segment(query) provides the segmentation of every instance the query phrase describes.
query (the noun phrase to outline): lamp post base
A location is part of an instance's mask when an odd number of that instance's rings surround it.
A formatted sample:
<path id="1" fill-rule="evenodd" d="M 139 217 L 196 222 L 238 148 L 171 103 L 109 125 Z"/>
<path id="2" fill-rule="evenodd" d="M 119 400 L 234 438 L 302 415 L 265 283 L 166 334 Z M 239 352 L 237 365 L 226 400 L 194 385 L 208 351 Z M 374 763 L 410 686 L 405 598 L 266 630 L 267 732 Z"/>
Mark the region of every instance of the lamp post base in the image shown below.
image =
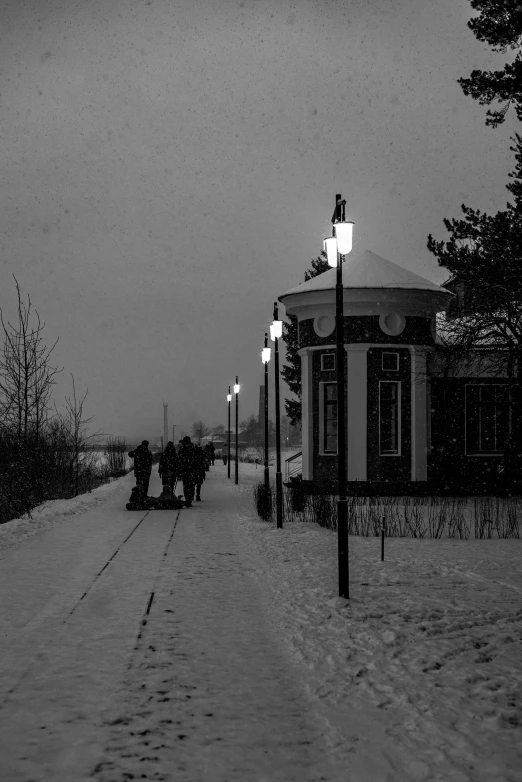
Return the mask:
<path id="1" fill-rule="evenodd" d="M 282 475 L 281 471 L 276 472 L 276 514 L 277 528 L 283 528 L 283 496 Z"/>
<path id="2" fill-rule="evenodd" d="M 263 501 L 262 516 L 265 521 L 269 521 L 271 514 L 271 498 L 270 493 L 269 472 L 269 468 L 267 467 L 265 462 L 264 472 L 263 495 L 262 493 Z"/>
<path id="3" fill-rule="evenodd" d="M 269 470 L 268 466 L 265 465 L 264 470 L 264 482 L 265 490 L 268 491 L 270 482 L 269 479 Z"/>
<path id="4" fill-rule="evenodd" d="M 339 596 L 349 599 L 349 579 L 348 556 L 348 506 L 347 499 L 339 499 L 337 503 L 338 542 L 338 560 L 339 582 Z"/>

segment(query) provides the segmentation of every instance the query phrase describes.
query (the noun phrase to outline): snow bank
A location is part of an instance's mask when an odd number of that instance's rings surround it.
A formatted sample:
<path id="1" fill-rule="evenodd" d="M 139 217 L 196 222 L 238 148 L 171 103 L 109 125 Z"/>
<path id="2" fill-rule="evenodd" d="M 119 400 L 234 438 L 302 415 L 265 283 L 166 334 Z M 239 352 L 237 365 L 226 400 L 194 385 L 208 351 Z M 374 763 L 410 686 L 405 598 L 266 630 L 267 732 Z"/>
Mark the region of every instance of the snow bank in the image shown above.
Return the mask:
<path id="1" fill-rule="evenodd" d="M 64 522 L 70 515 L 77 515 L 87 512 L 114 495 L 125 486 L 130 493 L 130 487 L 134 482 L 134 476 L 130 474 L 118 479 L 111 479 L 109 483 L 100 485 L 91 492 L 73 498 L 48 501 L 31 510 L 29 514 L 0 525 L 0 560 L 6 556 L 7 552 L 19 546 L 29 539 Z"/>

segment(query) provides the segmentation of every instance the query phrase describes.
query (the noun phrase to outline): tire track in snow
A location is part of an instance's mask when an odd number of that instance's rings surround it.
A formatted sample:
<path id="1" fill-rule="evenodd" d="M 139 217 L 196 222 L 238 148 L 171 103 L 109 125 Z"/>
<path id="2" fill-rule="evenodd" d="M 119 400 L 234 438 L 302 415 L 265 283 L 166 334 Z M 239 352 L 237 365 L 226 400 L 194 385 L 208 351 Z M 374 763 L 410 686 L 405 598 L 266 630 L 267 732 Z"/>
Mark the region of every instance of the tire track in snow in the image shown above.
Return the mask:
<path id="1" fill-rule="evenodd" d="M 120 544 L 112 555 L 105 564 L 95 576 L 91 583 L 75 604 L 61 623 L 64 626 L 92 589 L 103 573 L 113 561 L 150 513 L 148 510 L 127 536 Z M 0 705 L 1 712 L 9 702 L 11 697 L 25 681 L 34 669 L 34 657 L 30 664 L 6 693 Z M 38 656 L 43 656 L 54 639 L 52 632 L 49 636 L 45 645 L 38 648 Z M 179 516 L 180 511 L 178 511 L 170 538 L 166 548 L 170 544 Z M 166 550 L 162 559 L 162 564 L 166 555 Z"/>
<path id="2" fill-rule="evenodd" d="M 105 570 L 112 562 L 128 540 L 129 540 L 151 511 L 147 511 L 145 514 L 119 546 L 103 567 L 101 569 L 95 576 L 91 583 L 73 607 L 67 616 L 62 622 L 62 625 L 66 623 L 70 617 L 76 610 L 87 595 L 92 589 L 97 581 Z"/>
<path id="3" fill-rule="evenodd" d="M 161 780 L 214 780 L 218 782 L 237 780 L 288 780 L 346 780 L 335 767 L 333 754 L 324 739 L 322 721 L 314 716 L 299 676 L 287 662 L 262 615 L 258 584 L 255 578 L 256 561 L 238 548 L 234 525 L 220 503 L 223 494 L 216 492 L 208 512 L 195 513 L 190 524 L 180 526 L 176 546 L 171 546 L 162 581 L 155 586 L 150 620 L 137 643 L 136 657 L 116 700 L 104 714 L 103 728 L 111 731 L 100 761 L 92 768 L 91 777 L 101 780 L 148 779 Z"/>
<path id="4" fill-rule="evenodd" d="M 475 579 L 483 583 L 490 584 L 497 587 L 500 586 L 522 593 L 522 589 L 514 585 L 505 582 L 487 578 L 484 577 L 472 572 L 467 572 L 466 576 L 470 578 Z"/>
<path id="5" fill-rule="evenodd" d="M 154 581 L 154 587 L 149 598 L 148 604 L 140 624 L 140 629 L 135 642 L 130 660 L 126 670 L 128 671 L 133 667 L 136 654 L 144 631 L 147 625 L 149 613 L 154 599 L 156 589 L 156 585 L 163 576 L 163 572 L 168 551 L 174 535 L 180 516 L 181 510 L 178 510 L 177 513 L 170 536 L 165 546 L 161 560 Z"/>

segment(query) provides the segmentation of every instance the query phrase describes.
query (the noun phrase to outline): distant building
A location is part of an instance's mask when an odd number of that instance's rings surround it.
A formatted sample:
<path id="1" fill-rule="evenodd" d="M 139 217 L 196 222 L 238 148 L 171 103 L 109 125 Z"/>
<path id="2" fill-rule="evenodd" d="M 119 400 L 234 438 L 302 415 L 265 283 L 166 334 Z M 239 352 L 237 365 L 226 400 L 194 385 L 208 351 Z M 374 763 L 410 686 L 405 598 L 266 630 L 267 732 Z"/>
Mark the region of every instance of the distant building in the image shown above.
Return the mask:
<path id="1" fill-rule="evenodd" d="M 220 456 L 224 446 L 228 446 L 228 429 L 224 434 L 216 435 L 210 435 L 201 438 L 201 445 L 204 447 L 207 443 L 212 442 L 216 450 L 216 455 Z M 242 438 L 242 431 L 240 430 L 238 434 L 238 441 L 239 449 L 246 447 L 247 445 L 246 441 Z M 231 428 L 231 450 L 235 450 L 235 428 Z"/>
<path id="2" fill-rule="evenodd" d="M 447 309 L 455 294 L 367 250 L 348 255 L 343 266 L 344 304 L 344 359 L 347 431 L 347 479 L 349 488 L 374 492 L 418 492 L 441 477 L 437 456 L 441 453 L 454 461 L 455 479 L 465 481 L 481 474 L 485 479 L 495 474 L 510 430 L 505 378 L 498 378 L 472 360 L 450 379 L 452 403 L 447 407 L 448 379 L 441 379 L 439 369 L 430 358 L 436 344 L 436 314 Z M 336 269 L 331 269 L 289 290 L 279 298 L 288 313 L 297 317 L 302 376 L 302 476 L 307 492 L 333 491 L 337 482 L 337 399 L 335 335 L 335 297 Z"/>

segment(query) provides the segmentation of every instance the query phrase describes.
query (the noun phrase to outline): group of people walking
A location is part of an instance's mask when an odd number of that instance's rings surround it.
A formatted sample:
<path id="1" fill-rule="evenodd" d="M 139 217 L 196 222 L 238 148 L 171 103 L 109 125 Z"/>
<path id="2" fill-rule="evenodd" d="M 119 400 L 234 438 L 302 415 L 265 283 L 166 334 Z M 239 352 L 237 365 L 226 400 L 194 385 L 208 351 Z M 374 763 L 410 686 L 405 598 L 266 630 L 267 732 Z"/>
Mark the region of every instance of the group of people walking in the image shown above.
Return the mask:
<path id="1" fill-rule="evenodd" d="M 185 436 L 179 443 L 177 448 L 169 441 L 159 460 L 158 470 L 164 489 L 173 493 L 178 479 L 183 482 L 184 495 L 186 507 L 191 507 L 195 497 L 196 501 L 201 501 L 201 488 L 206 472 L 214 462 L 215 456 L 215 449 L 213 443 L 208 443 L 204 448 L 192 442 L 190 436 Z M 134 471 L 136 479 L 136 485 L 141 487 L 144 497 L 147 497 L 153 460 L 148 441 L 144 440 L 135 450 L 129 452 L 129 457 L 134 459 Z"/>

